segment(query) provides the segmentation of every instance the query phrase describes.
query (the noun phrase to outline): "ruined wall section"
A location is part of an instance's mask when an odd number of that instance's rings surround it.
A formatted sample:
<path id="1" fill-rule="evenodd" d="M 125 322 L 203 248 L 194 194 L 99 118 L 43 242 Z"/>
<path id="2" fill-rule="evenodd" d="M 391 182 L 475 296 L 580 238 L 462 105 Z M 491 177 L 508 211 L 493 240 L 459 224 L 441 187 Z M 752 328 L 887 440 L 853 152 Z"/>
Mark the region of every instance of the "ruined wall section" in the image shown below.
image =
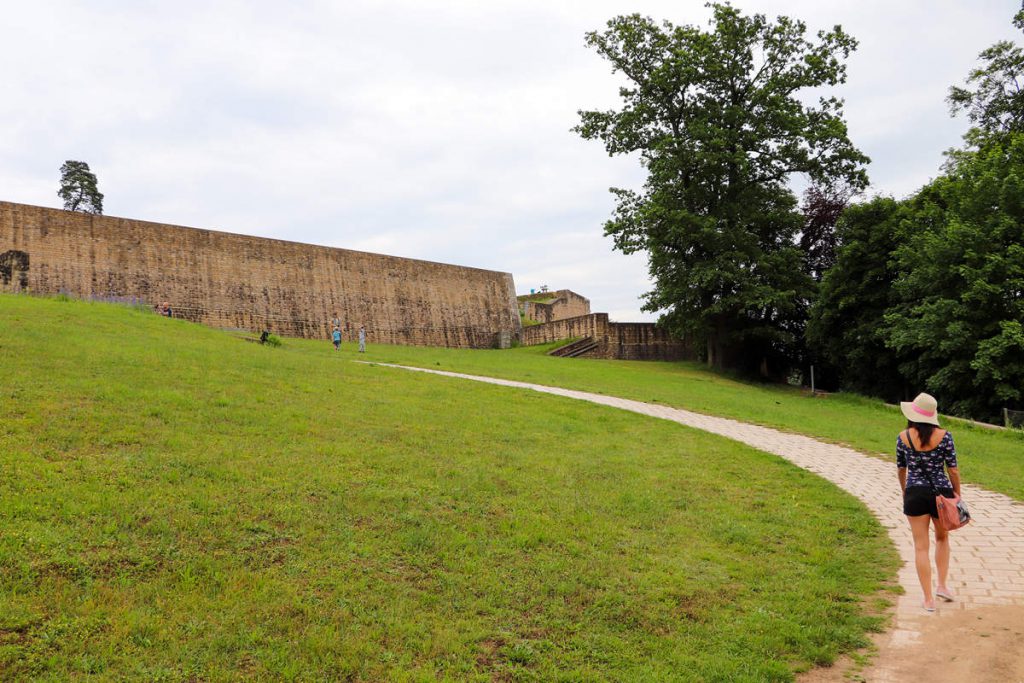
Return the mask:
<path id="1" fill-rule="evenodd" d="M 335 313 L 342 319 L 344 337 L 351 340 L 362 323 L 371 342 L 467 347 L 491 347 L 499 333 L 518 338 L 520 328 L 512 274 L 293 242 L 0 202 L 0 289 L 10 291 L 28 290 L 38 293 L 64 293 L 83 298 L 136 297 L 152 305 L 168 300 L 176 316 L 214 326 L 252 330 L 268 329 L 284 336 L 327 337 Z"/>
<path id="2" fill-rule="evenodd" d="M 624 323 L 610 322 L 607 313 L 595 313 L 523 328 L 522 342 L 524 346 L 541 344 L 568 339 L 590 337 L 597 343 L 597 347 L 583 356 L 588 357 L 625 360 L 683 360 L 696 358 L 691 345 L 670 335 L 667 331 L 653 323 Z"/>
<path id="3" fill-rule="evenodd" d="M 696 356 L 691 347 L 684 341 L 671 336 L 667 331 L 653 323 L 621 323 L 611 322 L 608 327 L 608 332 L 597 352 L 601 357 L 625 360 L 694 360 Z"/>
<path id="4" fill-rule="evenodd" d="M 558 295 L 556 300 L 551 305 L 551 321 L 591 314 L 590 300 L 570 290 L 559 290 L 556 294 Z"/>
<path id="5" fill-rule="evenodd" d="M 591 312 L 589 299 L 569 290 L 564 289 L 553 292 L 546 292 L 538 294 L 522 295 L 518 297 L 519 309 L 522 315 L 527 319 L 541 323 L 549 323 L 564 319 L 586 315 Z"/>
<path id="6" fill-rule="evenodd" d="M 525 327 L 522 332 L 521 345 L 526 346 L 542 344 L 568 339 L 588 337 L 592 337 L 596 340 L 607 335 L 609 322 L 607 313 L 596 313 L 588 315 L 581 316 Z"/>

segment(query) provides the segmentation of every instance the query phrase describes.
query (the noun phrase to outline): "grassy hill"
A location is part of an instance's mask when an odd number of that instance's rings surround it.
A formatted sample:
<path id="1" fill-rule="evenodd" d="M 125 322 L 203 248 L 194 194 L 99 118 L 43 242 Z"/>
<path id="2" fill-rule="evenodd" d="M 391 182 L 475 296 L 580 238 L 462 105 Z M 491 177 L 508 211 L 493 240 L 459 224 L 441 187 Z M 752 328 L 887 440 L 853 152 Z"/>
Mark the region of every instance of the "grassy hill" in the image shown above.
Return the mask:
<path id="1" fill-rule="evenodd" d="M 797 671 L 864 644 L 897 561 L 883 530 L 858 502 L 831 485 L 772 456 L 671 423 L 562 398 L 356 364 L 353 347 L 289 340 L 280 348 L 261 347 L 206 328 L 117 306 L 0 295 L 0 673 L 4 679 L 149 680 L 788 680 Z M 455 356 L 445 350 L 370 347 L 370 358 L 409 358 L 450 367 Z M 517 352 L 477 352 L 476 359 L 496 372 L 510 362 L 548 362 Z M 563 377 L 528 364 L 529 379 L 558 383 Z M 766 518 L 763 513 L 776 498 L 790 503 Z"/>
<path id="2" fill-rule="evenodd" d="M 768 384 L 752 384 L 708 371 L 702 365 L 690 362 L 613 361 L 588 359 L 567 359 L 546 356 L 550 346 L 525 347 L 501 352 L 383 346 L 375 348 L 372 356 L 375 360 L 547 384 L 679 407 L 698 412 L 724 416 L 846 445 L 866 453 L 895 461 L 896 434 L 907 425 L 899 409 L 858 395 L 844 394 L 814 397 L 797 388 Z M 945 417 L 943 425 L 953 432 L 963 479 L 1024 502 L 1024 430 L 997 430 Z"/>

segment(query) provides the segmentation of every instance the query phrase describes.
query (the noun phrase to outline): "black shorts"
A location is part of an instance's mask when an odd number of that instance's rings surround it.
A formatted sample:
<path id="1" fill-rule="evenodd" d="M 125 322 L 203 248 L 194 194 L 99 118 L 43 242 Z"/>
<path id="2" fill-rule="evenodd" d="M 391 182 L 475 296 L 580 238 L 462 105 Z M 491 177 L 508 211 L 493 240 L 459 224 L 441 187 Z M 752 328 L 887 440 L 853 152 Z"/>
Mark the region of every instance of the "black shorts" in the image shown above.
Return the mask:
<path id="1" fill-rule="evenodd" d="M 912 516 L 929 515 L 934 518 L 938 517 L 935 499 L 935 490 L 930 487 L 913 486 L 906 488 L 904 495 L 903 511 L 905 515 Z M 953 490 L 949 488 L 939 488 L 939 492 L 946 496 L 953 497 Z"/>

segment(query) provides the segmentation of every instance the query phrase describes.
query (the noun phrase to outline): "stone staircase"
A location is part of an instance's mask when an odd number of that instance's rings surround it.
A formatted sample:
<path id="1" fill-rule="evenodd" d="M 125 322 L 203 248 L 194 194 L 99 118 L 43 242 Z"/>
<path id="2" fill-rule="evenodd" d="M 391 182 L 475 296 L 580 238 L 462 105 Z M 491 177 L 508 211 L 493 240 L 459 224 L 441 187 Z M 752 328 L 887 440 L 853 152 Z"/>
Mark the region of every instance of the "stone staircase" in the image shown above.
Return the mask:
<path id="1" fill-rule="evenodd" d="M 560 357 L 576 357 L 584 355 L 597 348 L 599 344 L 590 336 L 586 336 L 573 342 L 550 351 L 548 355 Z"/>

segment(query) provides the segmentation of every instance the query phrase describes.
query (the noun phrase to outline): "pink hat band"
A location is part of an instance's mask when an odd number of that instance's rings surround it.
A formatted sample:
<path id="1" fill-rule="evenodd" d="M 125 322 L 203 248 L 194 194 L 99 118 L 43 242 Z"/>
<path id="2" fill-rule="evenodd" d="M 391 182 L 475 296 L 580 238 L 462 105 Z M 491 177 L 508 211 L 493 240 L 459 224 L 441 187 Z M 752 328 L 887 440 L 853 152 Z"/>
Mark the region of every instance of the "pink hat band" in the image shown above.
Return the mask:
<path id="1" fill-rule="evenodd" d="M 931 411 L 927 410 L 921 408 L 916 405 L 912 404 L 911 406 L 914 412 L 924 416 L 930 417 L 934 416 L 936 411 L 932 410 Z"/>

